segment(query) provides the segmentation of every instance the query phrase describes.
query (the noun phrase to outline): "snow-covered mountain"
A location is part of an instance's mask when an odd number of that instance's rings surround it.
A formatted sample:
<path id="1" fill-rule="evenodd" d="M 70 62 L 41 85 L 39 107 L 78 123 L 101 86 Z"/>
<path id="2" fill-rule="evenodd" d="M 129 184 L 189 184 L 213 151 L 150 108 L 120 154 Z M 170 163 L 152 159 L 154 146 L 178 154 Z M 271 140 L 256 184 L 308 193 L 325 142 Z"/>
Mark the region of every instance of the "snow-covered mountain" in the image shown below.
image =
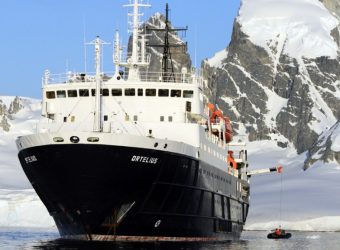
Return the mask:
<path id="1" fill-rule="evenodd" d="M 19 189 L 32 188 L 21 168 L 17 155 L 17 151 L 15 143 L 15 139 L 20 136 L 33 133 L 41 113 L 41 101 L 28 98 L 8 97 L 0 96 L 0 108 L 1 106 L 0 120 L 7 122 L 5 126 L 0 126 L 0 186 L 1 189 Z"/>
<path id="2" fill-rule="evenodd" d="M 236 133 L 248 135 L 250 142 L 249 159 L 251 168 L 271 167 L 280 164 L 285 168 L 282 187 L 280 175 L 260 176 L 251 178 L 251 207 L 246 229 L 271 229 L 281 223 L 289 228 L 303 230 L 339 230 L 340 203 L 332 196 L 339 191 L 340 167 L 340 56 L 339 52 L 340 38 L 339 33 L 340 2 L 336 0 L 242 0 L 238 16 L 235 21 L 232 39 L 228 47 L 203 63 L 204 73 L 209 80 L 209 87 L 205 91 L 231 118 Z M 280 196 L 282 200 L 282 219 L 279 218 Z"/>
<path id="3" fill-rule="evenodd" d="M 310 149 L 316 142 L 321 134 L 331 128 L 340 118 L 340 104 L 339 23 L 339 4 L 337 0 L 324 1 L 330 11 L 319 0 L 242 0 L 238 16 L 235 21 L 232 39 L 228 47 L 203 63 L 206 75 L 210 81 L 210 88 L 207 92 L 230 117 L 234 124 L 235 131 L 240 134 L 248 134 L 250 141 L 271 139 L 276 141 L 279 146 L 286 147 L 290 144 L 294 145 L 298 153 L 302 153 Z"/>

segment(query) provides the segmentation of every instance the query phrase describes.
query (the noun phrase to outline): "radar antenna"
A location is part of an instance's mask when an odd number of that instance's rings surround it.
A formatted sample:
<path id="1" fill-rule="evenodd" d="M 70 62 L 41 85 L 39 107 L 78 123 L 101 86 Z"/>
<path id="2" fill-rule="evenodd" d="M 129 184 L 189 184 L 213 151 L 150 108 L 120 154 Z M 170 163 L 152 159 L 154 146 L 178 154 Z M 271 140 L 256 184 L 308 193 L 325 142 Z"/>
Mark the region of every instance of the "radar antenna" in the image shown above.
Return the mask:
<path id="1" fill-rule="evenodd" d="M 171 50 L 172 47 L 183 47 L 186 52 L 187 47 L 187 43 L 179 44 L 171 44 L 169 41 L 169 33 L 175 31 L 184 31 L 184 32 L 188 30 L 188 27 L 184 28 L 171 28 L 170 26 L 169 15 L 169 7 L 167 2 L 166 4 L 166 10 L 165 27 L 164 29 L 158 28 L 152 28 L 146 27 L 147 30 L 152 31 L 157 31 L 164 32 L 164 44 L 149 44 L 146 46 L 153 47 L 158 47 L 163 48 L 162 67 L 162 80 L 165 82 L 175 82 L 174 66 L 173 65 Z"/>

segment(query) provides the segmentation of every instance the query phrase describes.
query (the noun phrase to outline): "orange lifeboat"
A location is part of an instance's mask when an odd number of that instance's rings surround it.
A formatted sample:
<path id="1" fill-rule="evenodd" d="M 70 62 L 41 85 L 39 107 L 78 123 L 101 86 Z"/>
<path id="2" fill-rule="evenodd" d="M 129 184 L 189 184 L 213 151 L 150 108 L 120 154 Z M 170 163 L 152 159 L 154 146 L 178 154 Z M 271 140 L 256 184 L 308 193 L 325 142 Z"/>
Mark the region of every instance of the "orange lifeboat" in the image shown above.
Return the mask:
<path id="1" fill-rule="evenodd" d="M 219 123 L 221 119 L 223 119 L 225 124 L 225 134 L 226 142 L 228 143 L 232 141 L 233 135 L 231 123 L 229 117 L 225 116 L 223 116 L 223 114 L 222 110 L 218 109 L 215 109 L 215 105 L 214 105 L 210 103 L 208 104 L 210 119 L 210 124 Z M 215 134 L 214 132 L 214 134 L 218 136 L 218 134 Z"/>

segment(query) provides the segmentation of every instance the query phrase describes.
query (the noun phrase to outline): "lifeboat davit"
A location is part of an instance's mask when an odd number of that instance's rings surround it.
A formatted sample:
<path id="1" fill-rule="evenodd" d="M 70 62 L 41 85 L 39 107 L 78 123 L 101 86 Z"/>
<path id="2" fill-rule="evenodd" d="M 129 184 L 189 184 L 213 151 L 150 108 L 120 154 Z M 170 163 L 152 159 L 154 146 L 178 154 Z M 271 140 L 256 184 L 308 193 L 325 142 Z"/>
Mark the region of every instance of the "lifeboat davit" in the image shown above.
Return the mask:
<path id="1" fill-rule="evenodd" d="M 224 121 L 225 127 L 225 134 L 226 142 L 228 143 L 232 141 L 233 135 L 231 123 L 229 117 L 225 116 L 223 116 L 223 114 L 222 110 L 218 109 L 215 109 L 215 105 L 214 105 L 210 103 L 208 105 L 210 116 L 210 123 L 213 124 L 219 123 L 221 119 Z M 217 136 L 219 135 L 217 134 L 216 134 Z"/>

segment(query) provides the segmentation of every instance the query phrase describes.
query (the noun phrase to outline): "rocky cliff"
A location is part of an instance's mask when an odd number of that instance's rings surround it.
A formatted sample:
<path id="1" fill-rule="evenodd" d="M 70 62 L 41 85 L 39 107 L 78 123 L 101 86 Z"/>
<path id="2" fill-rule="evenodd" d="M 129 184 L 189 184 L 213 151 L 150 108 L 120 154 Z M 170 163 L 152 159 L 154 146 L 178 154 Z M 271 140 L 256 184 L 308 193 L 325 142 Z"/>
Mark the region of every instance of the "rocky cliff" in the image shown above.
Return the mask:
<path id="1" fill-rule="evenodd" d="M 217 53 L 215 57 L 203 62 L 204 74 L 209 80 L 209 95 L 231 118 L 236 133 L 248 135 L 250 141 L 268 139 L 276 140 L 279 146 L 284 147 L 292 143 L 299 154 L 311 148 L 321 135 L 335 124 L 340 118 L 340 110 L 339 106 L 340 96 L 339 31 L 339 21 L 337 17 L 339 10 L 338 1 L 323 1 L 330 10 L 329 12 L 323 4 L 316 0 L 309 0 L 297 2 L 290 0 L 275 0 L 270 3 L 263 0 L 242 0 L 239 14 L 235 21 L 231 42 L 224 51 Z M 296 10 L 301 8 L 306 10 L 302 13 Z"/>
<path id="2" fill-rule="evenodd" d="M 24 108 L 23 99 L 24 98 L 17 97 L 11 98 L 13 97 L 1 97 L 0 95 L 0 130 L 7 132 L 10 131 L 11 126 L 10 121 L 13 120 L 13 115 L 17 113 L 22 109 Z"/>
<path id="3" fill-rule="evenodd" d="M 159 13 L 157 13 L 149 18 L 149 20 L 142 25 L 141 32 L 142 34 L 146 34 L 148 40 L 147 45 L 147 53 L 151 53 L 151 60 L 147 71 L 153 73 L 157 72 L 161 72 L 162 61 L 163 55 L 163 48 L 158 46 L 164 45 L 165 31 L 153 30 L 154 29 L 165 29 L 165 16 Z M 173 45 L 178 45 L 178 47 L 170 47 L 170 51 L 173 64 L 174 72 L 175 74 L 181 72 L 182 68 L 187 68 L 187 70 L 191 70 L 191 60 L 189 55 L 186 49 L 185 42 L 181 38 L 179 33 L 175 31 L 171 31 L 169 34 L 169 43 Z M 128 50 L 130 53 L 132 49 L 132 37 L 130 36 Z M 174 28 L 170 21 L 170 28 Z"/>
<path id="4" fill-rule="evenodd" d="M 328 130 L 323 133 L 319 138 L 313 147 L 309 149 L 308 154 L 307 160 L 305 162 L 304 169 L 308 168 L 318 161 L 327 162 L 325 163 L 334 162 L 338 162 L 340 165 L 340 121 L 339 121 Z"/>

